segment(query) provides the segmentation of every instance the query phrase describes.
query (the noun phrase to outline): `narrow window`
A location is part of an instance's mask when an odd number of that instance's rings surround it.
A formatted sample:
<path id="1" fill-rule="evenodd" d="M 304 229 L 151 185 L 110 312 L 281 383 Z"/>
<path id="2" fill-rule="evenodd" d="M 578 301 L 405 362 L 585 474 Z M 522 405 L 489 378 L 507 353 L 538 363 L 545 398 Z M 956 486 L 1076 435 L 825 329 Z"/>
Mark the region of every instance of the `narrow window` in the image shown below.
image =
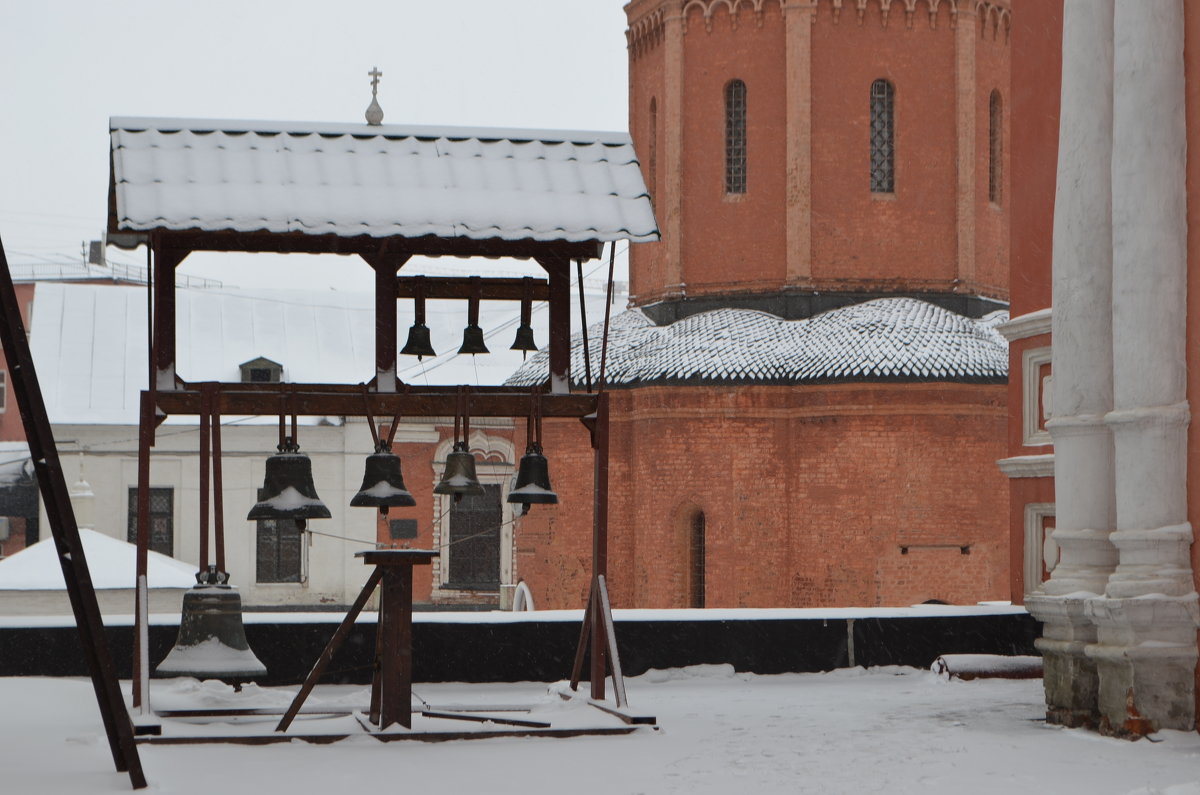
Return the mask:
<path id="1" fill-rule="evenodd" d="M 483 495 L 465 495 L 458 501 L 451 504 L 449 535 L 447 588 L 487 590 L 498 590 L 500 579 L 500 530 L 503 519 L 500 485 L 484 485 Z"/>
<path id="2" fill-rule="evenodd" d="M 705 560 L 706 556 L 705 545 L 705 514 L 701 511 L 697 511 L 691 521 L 689 542 L 690 574 L 689 582 L 690 588 L 689 605 L 694 608 L 705 608 Z"/>
<path id="3" fill-rule="evenodd" d="M 894 89 L 891 83 L 883 78 L 872 82 L 870 98 L 870 188 L 872 193 L 894 193 Z"/>
<path id="4" fill-rule="evenodd" d="M 303 544 L 304 536 L 297 526 L 295 520 L 285 519 L 259 519 L 256 524 L 256 582 L 261 583 L 297 583 L 302 581 L 303 567 Z M 265 489 L 258 489 L 258 497 L 260 501 L 266 498 Z"/>
<path id="5" fill-rule="evenodd" d="M 989 113 L 989 199 L 992 203 L 1000 205 L 1002 196 L 1002 183 L 1003 129 L 1002 102 L 999 90 L 993 90 L 990 97 Z"/>
<path id="6" fill-rule="evenodd" d="M 657 169 L 657 105 L 656 98 L 651 98 L 649 108 L 649 133 L 648 156 L 648 166 L 651 198 L 653 199 L 656 195 Z"/>
<path id="7" fill-rule="evenodd" d="M 726 194 L 745 194 L 747 189 L 746 104 L 746 86 L 742 80 L 733 80 L 725 86 L 725 190 Z"/>
<path id="8" fill-rule="evenodd" d="M 7 387 L 7 372 L 3 370 L 0 370 L 0 413 L 3 413 L 6 409 Z"/>
<path id="9" fill-rule="evenodd" d="M 169 487 L 151 488 L 149 498 L 149 550 L 172 557 L 174 544 L 173 529 L 173 489 Z M 128 507 L 127 540 L 131 543 L 136 543 L 137 537 L 138 496 L 136 487 L 129 487 L 128 492 Z"/>

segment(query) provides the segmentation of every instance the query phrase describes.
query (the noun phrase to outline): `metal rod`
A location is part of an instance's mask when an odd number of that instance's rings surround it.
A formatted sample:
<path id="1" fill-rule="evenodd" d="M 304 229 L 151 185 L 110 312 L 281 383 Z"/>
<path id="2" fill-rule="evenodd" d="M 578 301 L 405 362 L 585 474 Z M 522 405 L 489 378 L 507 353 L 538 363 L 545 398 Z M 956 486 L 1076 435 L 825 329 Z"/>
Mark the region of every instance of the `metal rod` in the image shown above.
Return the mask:
<path id="1" fill-rule="evenodd" d="M 154 428 L 154 388 L 152 380 L 150 390 L 142 393 L 140 404 L 139 439 L 137 477 L 137 513 L 135 567 L 135 577 L 148 577 L 149 519 L 150 448 L 153 444 Z M 145 655 L 139 645 L 143 636 L 138 631 L 135 635 L 135 645 L 133 657 L 133 679 L 137 685 L 133 691 L 134 707 L 141 706 L 141 691 L 148 686 L 149 670 L 143 663 Z M 143 595 L 135 594 L 135 617 L 140 615 Z"/>
<path id="2" fill-rule="evenodd" d="M 210 483 L 209 477 L 211 469 L 211 430 L 210 415 L 212 399 L 210 386 L 206 384 L 201 387 L 202 410 L 199 418 L 200 422 L 199 521 L 199 564 L 201 573 L 206 571 L 210 562 L 209 525 Z"/>
<path id="3" fill-rule="evenodd" d="M 212 440 L 213 492 L 215 528 L 215 548 L 216 564 L 219 571 L 226 573 L 223 498 L 222 458 L 221 449 L 221 416 L 218 406 L 217 396 L 219 395 L 220 385 L 215 383 L 211 386 L 213 390 L 212 409 Z"/>
<path id="4" fill-rule="evenodd" d="M 583 349 L 584 355 L 585 381 L 586 391 L 591 392 L 592 388 L 589 342 L 586 312 L 586 305 L 584 291 L 584 281 L 582 260 L 576 260 L 577 268 L 577 279 L 581 319 Z"/>
<path id="5" fill-rule="evenodd" d="M 606 364 L 609 336 L 611 308 L 613 297 L 615 255 L 616 241 L 611 241 L 610 246 L 610 257 L 607 281 L 606 301 L 602 345 L 602 352 L 599 377 L 599 391 L 603 391 L 606 384 Z"/>
<path id="6" fill-rule="evenodd" d="M 364 383 L 360 385 L 362 393 L 365 411 L 374 447 L 378 450 L 379 440 L 379 435 L 377 431 L 373 415 L 372 415 L 367 385 Z"/>

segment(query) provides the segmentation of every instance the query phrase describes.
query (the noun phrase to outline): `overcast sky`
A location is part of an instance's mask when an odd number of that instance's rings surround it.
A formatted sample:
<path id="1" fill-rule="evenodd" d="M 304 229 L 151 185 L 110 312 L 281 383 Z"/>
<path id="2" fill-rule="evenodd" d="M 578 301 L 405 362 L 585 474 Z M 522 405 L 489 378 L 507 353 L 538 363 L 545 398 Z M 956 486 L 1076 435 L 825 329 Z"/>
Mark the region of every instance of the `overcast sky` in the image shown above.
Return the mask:
<path id="1" fill-rule="evenodd" d="M 627 129 L 627 69 L 623 0 L 393 0 L 361 1 L 269 0 L 0 0 L 0 234 L 10 263 L 79 261 L 81 241 L 98 239 L 106 222 L 110 115 L 361 122 L 370 98 L 369 70 L 376 65 L 383 73 L 379 96 L 386 123 L 615 130 Z M 184 271 L 252 285 L 270 282 L 279 266 L 263 254 L 229 263 L 226 254 L 189 256 Z M 367 267 L 345 268 L 350 258 L 291 256 L 286 266 L 307 284 L 371 289 Z M 109 250 L 114 261 L 144 264 L 144 253 Z"/>

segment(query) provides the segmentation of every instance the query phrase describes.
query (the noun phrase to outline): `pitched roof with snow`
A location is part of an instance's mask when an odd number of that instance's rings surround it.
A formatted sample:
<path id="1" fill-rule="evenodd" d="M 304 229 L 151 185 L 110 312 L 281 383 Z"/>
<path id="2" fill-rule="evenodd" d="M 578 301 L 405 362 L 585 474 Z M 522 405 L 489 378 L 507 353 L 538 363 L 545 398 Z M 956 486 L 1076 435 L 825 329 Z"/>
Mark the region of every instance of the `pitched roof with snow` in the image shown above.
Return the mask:
<path id="1" fill-rule="evenodd" d="M 915 298 L 883 298 L 840 308 L 800 320 L 786 320 L 760 311 L 726 308 L 697 314 L 659 328 L 641 310 L 630 310 L 612 318 L 605 378 L 611 386 L 662 383 L 791 383 L 880 380 L 997 382 L 1007 378 L 1008 360 L 1007 343 L 994 327 L 1007 318 L 1007 312 L 996 312 L 979 319 L 971 319 Z M 532 358 L 506 382 L 510 385 L 525 386 L 543 382 L 547 376 L 547 358 L 544 352 Z M 589 328 L 592 377 L 600 370 L 602 323 Z M 580 384 L 584 374 L 582 337 L 577 334 L 572 341 L 571 375 Z"/>
<path id="2" fill-rule="evenodd" d="M 55 542 L 52 538 L 46 538 L 0 561 L 0 591 L 21 590 L 64 590 L 65 584 Z M 136 546 L 92 529 L 80 528 L 79 532 L 93 585 L 97 589 L 112 589 L 133 588 L 136 581 Z M 147 582 L 149 588 L 191 588 L 195 583 L 195 566 L 150 550 L 148 559 Z"/>
<path id="3" fill-rule="evenodd" d="M 480 129 L 407 126 L 184 119 L 112 118 L 110 124 L 113 188 L 110 228 L 121 231 L 178 230 L 328 234 L 346 237 L 423 237 L 552 241 L 658 240 L 658 230 L 630 137 L 624 133 Z"/>

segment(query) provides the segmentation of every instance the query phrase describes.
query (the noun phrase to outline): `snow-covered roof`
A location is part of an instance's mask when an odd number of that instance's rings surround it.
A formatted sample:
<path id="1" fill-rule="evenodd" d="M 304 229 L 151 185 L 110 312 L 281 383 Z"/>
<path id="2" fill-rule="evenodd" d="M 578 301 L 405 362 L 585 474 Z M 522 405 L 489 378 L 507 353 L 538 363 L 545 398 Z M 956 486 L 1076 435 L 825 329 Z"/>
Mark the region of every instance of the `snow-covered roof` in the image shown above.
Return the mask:
<path id="1" fill-rule="evenodd" d="M 65 585 L 54 539 L 46 538 L 0 561 L 0 591 L 17 590 L 63 590 Z M 133 588 L 136 580 L 136 546 L 94 530 L 79 529 L 92 583 L 96 589 L 112 589 Z M 147 584 L 151 588 L 189 588 L 196 584 L 194 566 L 156 552 L 149 551 Z"/>
<path id="2" fill-rule="evenodd" d="M 118 117 L 110 119 L 115 227 L 120 231 L 179 230 L 328 234 L 346 237 L 423 237 L 551 241 L 658 240 L 658 229 L 630 137 L 624 133 L 475 129 L 379 125 Z"/>
<path id="3" fill-rule="evenodd" d="M 606 372 L 609 385 L 712 382 L 739 383 L 793 383 L 865 380 L 996 381 L 1007 377 L 1008 361 L 1007 343 L 995 327 L 1008 317 L 1002 310 L 974 320 L 915 298 L 884 298 L 835 309 L 805 319 L 787 320 L 763 312 L 728 308 L 699 313 L 660 328 L 640 310 L 630 310 L 612 318 Z M 547 354 L 539 353 L 513 374 L 507 384 L 523 386 L 539 383 L 547 377 Z M 582 381 L 584 370 L 582 336 L 577 334 L 572 341 L 571 374 L 576 383 Z M 600 368 L 602 323 L 589 328 L 593 378 Z"/>
<path id="4" fill-rule="evenodd" d="M 321 290 L 246 290 L 229 287 L 217 289 L 180 288 L 175 291 L 179 375 L 191 381 L 239 381 L 239 364 L 262 356 L 283 365 L 283 381 L 353 384 L 368 381 L 374 376 L 374 296 L 368 293 Z M 138 394 L 147 384 L 145 287 L 55 283 L 37 283 L 30 335 L 31 348 L 50 419 L 55 424 L 138 424 Z M 398 356 L 398 376 L 415 385 L 499 385 L 522 363 L 522 353 L 509 350 L 519 319 L 519 304 L 488 300 L 480 304 L 480 321 L 491 354 L 474 356 L 457 354 L 466 320 L 466 307 L 462 301 L 428 301 L 425 316 L 437 356 L 418 362 L 414 356 Z M 548 343 L 548 304 L 538 301 L 533 308 L 532 323 L 539 346 Z M 412 302 L 401 301 L 398 314 L 398 341 L 402 347 L 412 320 Z M 588 317 L 602 316 L 604 294 L 588 288 Z"/>

